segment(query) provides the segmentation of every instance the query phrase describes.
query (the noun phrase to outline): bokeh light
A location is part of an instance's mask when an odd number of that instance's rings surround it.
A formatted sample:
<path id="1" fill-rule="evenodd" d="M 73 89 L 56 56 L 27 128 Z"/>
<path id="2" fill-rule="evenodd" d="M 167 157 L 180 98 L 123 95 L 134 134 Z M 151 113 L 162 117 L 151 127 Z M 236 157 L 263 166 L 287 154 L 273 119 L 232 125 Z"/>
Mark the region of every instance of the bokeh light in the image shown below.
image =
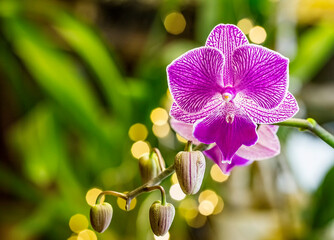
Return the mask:
<path id="1" fill-rule="evenodd" d="M 210 174 L 211 176 L 214 181 L 219 182 L 223 182 L 227 180 L 229 176 L 229 175 L 223 173 L 217 164 L 215 164 L 211 167 Z"/>
<path id="2" fill-rule="evenodd" d="M 165 109 L 158 107 L 160 108 L 157 108 L 153 109 L 150 115 L 150 118 L 153 124 L 156 125 L 161 126 L 166 124 L 168 120 L 168 113 Z"/>
<path id="3" fill-rule="evenodd" d="M 198 207 L 198 209 L 201 214 L 205 216 L 207 216 L 211 215 L 214 211 L 215 207 L 212 202 L 208 200 L 205 200 L 201 202 L 200 203 Z"/>
<path id="4" fill-rule="evenodd" d="M 76 214 L 72 216 L 69 221 L 69 226 L 72 231 L 76 233 L 78 233 L 88 228 L 89 223 L 86 217 L 87 216 L 85 216 L 81 214 Z"/>
<path id="5" fill-rule="evenodd" d="M 164 25 L 167 32 L 171 34 L 176 35 L 181 34 L 184 30 L 186 26 L 186 21 L 182 13 L 178 12 L 171 12 L 165 17 L 164 21 Z"/>
<path id="6" fill-rule="evenodd" d="M 183 200 L 186 196 L 182 190 L 179 184 L 175 184 L 171 186 L 169 192 L 172 199 L 173 197 L 173 199 L 178 201 Z"/>
<path id="7" fill-rule="evenodd" d="M 92 230 L 87 229 L 82 231 L 78 234 L 78 240 L 97 240 L 97 236 L 96 235 Z"/>
<path id="8" fill-rule="evenodd" d="M 79 237 L 76 235 L 72 235 L 74 236 L 70 236 L 70 237 L 66 239 L 69 240 L 82 240 L 77 238 Z"/>
<path id="9" fill-rule="evenodd" d="M 93 206 L 95 205 L 96 200 L 98 196 L 98 195 L 103 191 L 97 188 L 93 188 L 89 190 L 86 194 L 86 203 L 87 201 L 88 205 Z M 105 196 L 102 196 L 101 201 L 102 203 L 105 199 Z"/>
<path id="10" fill-rule="evenodd" d="M 140 123 L 137 123 L 133 125 L 129 128 L 128 134 L 131 140 L 136 141 L 143 141 L 147 138 L 148 134 L 148 131 L 145 125 Z"/>
<path id="11" fill-rule="evenodd" d="M 220 211 L 221 213 L 224 207 L 224 203 L 223 199 L 219 196 L 218 197 L 218 202 L 212 214 L 215 215 L 220 213 Z"/>
<path id="12" fill-rule="evenodd" d="M 199 203 L 198 209 L 201 214 L 205 216 L 207 216 L 213 214 L 214 211 L 219 202 L 219 196 L 212 190 L 205 190 L 200 193 L 198 200 L 200 204 Z"/>
<path id="13" fill-rule="evenodd" d="M 253 24 L 251 20 L 247 18 L 244 18 L 240 20 L 237 24 L 238 27 L 242 30 L 244 34 L 249 34 L 250 31 L 253 26 Z"/>
<path id="14" fill-rule="evenodd" d="M 178 182 L 178 179 L 176 173 L 173 173 L 171 177 L 171 181 L 172 185 L 175 184 L 179 183 Z"/>
<path id="15" fill-rule="evenodd" d="M 152 128 L 152 130 L 155 136 L 160 137 L 158 138 L 163 138 L 167 136 L 168 135 L 170 131 L 170 127 L 168 123 L 167 123 L 163 125 L 158 125 L 154 124 Z"/>
<path id="16" fill-rule="evenodd" d="M 126 207 L 126 202 L 125 200 L 121 198 L 117 198 L 117 204 L 119 208 L 125 211 L 126 211 L 125 205 Z M 133 210 L 135 208 L 137 201 L 136 198 L 132 199 L 128 210 L 128 211 Z"/>
<path id="17" fill-rule="evenodd" d="M 197 202 L 193 199 L 189 198 L 182 200 L 178 208 L 178 210 L 181 216 L 188 220 L 194 219 L 198 214 L 198 206 Z"/>
<path id="18" fill-rule="evenodd" d="M 170 233 L 168 232 L 163 236 L 158 236 L 154 235 L 154 239 L 157 240 L 169 240 L 170 238 Z"/>
<path id="19" fill-rule="evenodd" d="M 150 148 L 147 142 L 142 141 L 138 141 L 134 143 L 131 148 L 131 152 L 133 156 L 134 157 L 138 159 L 142 156 L 142 155 L 147 154 L 150 152 Z"/>
<path id="20" fill-rule="evenodd" d="M 206 222 L 207 218 L 206 216 L 199 214 L 193 219 L 186 219 L 188 225 L 193 228 L 200 228 L 204 226 Z"/>
<path id="21" fill-rule="evenodd" d="M 257 44 L 261 44 L 262 43 L 266 40 L 267 34 L 264 28 L 260 26 L 256 26 L 252 28 L 249 33 L 249 37 L 252 42 Z"/>
<path id="22" fill-rule="evenodd" d="M 176 137 L 179 142 L 183 143 L 187 143 L 187 139 L 184 138 L 177 133 L 176 132 Z"/>

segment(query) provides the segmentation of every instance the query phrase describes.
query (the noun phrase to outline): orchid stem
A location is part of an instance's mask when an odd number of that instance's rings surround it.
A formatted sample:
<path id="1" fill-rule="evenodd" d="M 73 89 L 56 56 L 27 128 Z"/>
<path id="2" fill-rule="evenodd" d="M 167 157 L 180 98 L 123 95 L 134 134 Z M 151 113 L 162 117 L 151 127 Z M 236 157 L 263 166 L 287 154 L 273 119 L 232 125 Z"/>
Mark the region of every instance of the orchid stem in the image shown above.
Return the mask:
<path id="1" fill-rule="evenodd" d="M 174 165 L 171 166 L 167 168 L 163 171 L 156 177 L 150 180 L 146 183 L 139 187 L 131 191 L 126 194 L 127 198 L 126 203 L 126 210 L 128 210 L 132 199 L 143 193 L 148 187 L 157 186 L 162 181 L 169 176 L 174 173 Z"/>
<path id="2" fill-rule="evenodd" d="M 334 148 L 334 136 L 329 132 L 322 127 L 313 119 L 312 118 L 304 119 L 290 118 L 292 119 L 287 120 L 283 122 L 272 124 L 275 125 L 284 126 L 295 127 L 299 128 L 303 130 L 308 130 L 312 132 L 333 148 Z"/>
<path id="3" fill-rule="evenodd" d="M 105 191 L 101 192 L 98 196 L 96 200 L 96 204 L 100 204 L 101 200 L 104 195 L 111 195 L 122 198 L 125 200 L 127 199 L 127 198 L 126 194 L 121 193 L 114 191 Z"/>
<path id="4" fill-rule="evenodd" d="M 159 185 L 154 185 L 156 186 L 148 187 L 144 188 L 144 191 L 148 192 L 156 190 L 160 190 L 161 194 L 161 202 L 164 207 L 166 204 L 166 196 L 165 191 L 163 187 Z"/>
<path id="5" fill-rule="evenodd" d="M 129 210 L 132 199 L 136 198 L 136 197 L 144 192 L 151 191 L 150 189 L 154 190 L 159 188 L 161 192 L 160 185 L 159 187 L 160 182 L 167 178 L 168 177 L 175 172 L 174 165 L 171 165 L 171 166 L 165 169 L 157 176 L 146 183 L 131 191 L 125 194 L 113 191 L 104 191 L 99 194 L 96 201 L 96 204 L 100 203 L 101 199 L 104 195 L 111 195 L 122 198 L 127 201 L 126 202 L 125 209 Z M 199 144 L 194 148 L 194 152 L 196 150 L 203 151 L 209 147 L 210 145 L 203 144 Z M 162 192 L 162 204 L 167 201 L 166 200 L 165 193 Z M 157 152 L 156 153 L 159 155 Z"/>

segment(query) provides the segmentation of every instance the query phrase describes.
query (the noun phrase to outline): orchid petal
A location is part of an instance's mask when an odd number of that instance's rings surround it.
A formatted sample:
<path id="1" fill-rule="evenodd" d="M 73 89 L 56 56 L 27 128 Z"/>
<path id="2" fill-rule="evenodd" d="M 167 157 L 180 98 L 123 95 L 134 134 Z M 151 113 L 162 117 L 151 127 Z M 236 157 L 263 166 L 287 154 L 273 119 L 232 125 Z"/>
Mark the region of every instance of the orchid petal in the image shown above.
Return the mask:
<path id="1" fill-rule="evenodd" d="M 236 49 L 233 54 L 234 80 L 233 86 L 240 95 L 251 99 L 262 108 L 271 109 L 279 105 L 286 95 L 288 83 L 288 66 L 289 60 L 281 55 L 264 47 L 255 45 L 245 45 L 247 46 L 242 46 Z"/>
<path id="2" fill-rule="evenodd" d="M 194 136 L 201 142 L 206 144 L 210 144 L 215 142 L 219 147 L 223 155 L 223 161 L 230 161 L 237 150 L 243 145 L 250 146 L 256 143 L 258 137 L 256 131 L 256 126 L 246 114 L 239 109 L 235 107 L 233 103 L 228 103 L 219 107 L 215 111 L 205 118 L 196 122 L 194 128 Z"/>
<path id="3" fill-rule="evenodd" d="M 225 58 L 225 64 L 223 68 L 223 78 L 224 86 L 228 85 L 232 85 L 233 79 L 231 75 L 232 63 L 232 55 L 234 50 L 238 47 L 243 45 L 248 44 L 247 38 L 241 30 L 237 27 L 233 25 L 225 24 L 227 25 L 220 24 L 215 27 L 211 32 L 208 37 L 206 42 L 206 46 L 215 48 L 220 50 L 224 54 Z"/>
<path id="4" fill-rule="evenodd" d="M 193 124 L 186 123 L 176 120 L 173 117 L 170 121 L 171 126 L 175 132 L 176 132 L 181 136 L 186 139 L 190 141 L 192 141 L 192 143 L 196 145 L 200 144 L 200 143 L 193 135 Z"/>
<path id="5" fill-rule="evenodd" d="M 243 98 L 238 98 L 238 97 L 234 99 L 234 103 L 238 106 L 243 109 L 252 120 L 253 121 L 258 124 L 270 124 L 284 121 L 294 116 L 298 112 L 299 108 L 297 102 L 294 97 L 289 91 L 287 93 L 283 101 L 275 108 L 269 110 L 261 107 L 251 99 Z"/>
<path id="6" fill-rule="evenodd" d="M 187 123 L 193 124 L 194 123 L 198 120 L 204 118 L 214 111 L 218 106 L 222 104 L 222 102 L 221 98 L 217 96 L 218 97 L 215 97 L 209 102 L 204 106 L 202 110 L 196 113 L 189 113 L 183 110 L 174 102 L 172 105 L 170 112 L 170 116 L 171 116 L 177 120 Z"/>
<path id="7" fill-rule="evenodd" d="M 167 68 L 169 88 L 175 101 L 180 108 L 190 113 L 195 113 L 199 111 L 211 100 L 213 96 L 217 94 L 222 84 L 222 70 L 224 63 L 224 55 L 217 49 L 206 47 L 202 47 L 187 52 L 172 62 Z"/>
<path id="8" fill-rule="evenodd" d="M 261 160 L 271 158 L 278 155 L 280 152 L 280 143 L 278 138 L 276 134 L 276 127 L 275 125 L 273 129 L 271 125 L 261 125 L 258 129 L 257 133 L 259 138 L 256 144 L 252 146 L 247 147 L 245 146 L 241 146 L 236 153 L 236 155 L 237 155 L 244 158 L 254 160 Z"/>
<path id="9" fill-rule="evenodd" d="M 223 158 L 222 154 L 218 146 L 216 145 L 210 149 L 203 152 L 206 156 L 214 161 L 220 168 L 224 174 L 229 174 L 234 167 L 239 166 L 245 166 L 250 164 L 254 161 L 248 160 L 237 155 L 234 155 L 231 161 L 231 163 L 222 162 Z"/>

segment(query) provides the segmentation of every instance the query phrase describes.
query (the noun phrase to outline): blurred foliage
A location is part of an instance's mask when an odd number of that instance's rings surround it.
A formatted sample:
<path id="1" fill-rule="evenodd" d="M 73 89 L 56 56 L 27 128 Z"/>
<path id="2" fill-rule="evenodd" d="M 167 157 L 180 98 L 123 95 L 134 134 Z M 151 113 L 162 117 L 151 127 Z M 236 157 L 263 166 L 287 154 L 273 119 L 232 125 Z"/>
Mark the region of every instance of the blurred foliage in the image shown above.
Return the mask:
<path id="1" fill-rule="evenodd" d="M 290 64 L 291 83 L 297 96 L 302 86 L 310 81 L 316 82 L 319 71 L 323 70 L 333 59 L 334 43 L 334 24 L 332 19 L 318 15 L 296 15 L 290 16 L 281 9 L 284 0 L 187 0 L 151 1 L 145 0 L 127 1 L 0 0 L 0 72 L 1 114 L 0 189 L 1 193 L 0 218 L 0 239 L 68 239 L 72 233 L 68 225 L 70 217 L 77 213 L 81 213 L 88 217 L 89 207 L 85 201 L 86 192 L 93 187 L 126 191 L 138 186 L 140 181 L 137 160 L 132 157 L 130 150 L 132 142 L 127 135 L 130 125 L 139 122 L 151 129 L 150 112 L 157 107 L 168 108 L 166 66 L 175 58 L 190 49 L 203 45 L 211 29 L 219 23 L 236 23 L 243 18 L 248 18 L 256 25 L 264 26 L 268 36 L 263 45 L 274 49 L 283 38 L 277 30 L 282 22 L 289 26 L 296 37 L 289 42 L 296 53 Z M 255 167 L 243 177 L 248 187 L 243 190 L 245 194 L 259 200 L 256 204 L 248 204 L 249 209 L 255 206 L 275 212 L 282 211 L 285 224 L 278 224 L 277 233 L 264 239 L 302 239 L 308 231 L 302 229 L 316 229 L 312 237 L 321 239 L 333 218 L 334 201 L 333 196 L 333 168 L 329 173 L 316 193 L 312 209 L 298 205 L 297 218 L 286 218 L 285 212 L 294 207 L 289 195 L 278 204 L 271 205 L 269 200 L 263 197 L 263 183 L 255 187 L 262 170 Z M 139 199 L 135 210 L 126 213 L 119 209 L 115 199 L 109 199 L 114 207 L 114 216 L 109 230 L 97 238 L 102 239 L 153 239 L 148 220 L 148 207 L 159 195 L 154 193 Z M 211 239 L 222 236 L 215 224 L 220 221 L 219 216 L 209 217 L 206 224 L 199 228 L 191 227 L 178 213 L 171 231 L 171 239 Z M 226 183 L 214 183 L 209 175 L 211 161 L 208 166 L 203 189 L 212 188 L 226 200 L 227 215 L 235 208 L 245 209 L 244 203 L 233 197 L 238 188 L 233 178 Z M 152 146 L 160 148 L 168 164 L 172 163 L 173 155 L 183 147 L 171 133 L 167 138 L 157 138 L 150 129 L 147 140 Z M 182 34 L 175 36 L 165 31 L 163 19 L 173 10 L 183 13 L 187 26 Z M 305 8 L 307 0 L 290 4 L 294 8 Z M 267 170 L 272 179 L 277 173 L 273 167 Z M 334 5 L 327 5 L 326 13 L 331 10 L 334 16 Z M 308 111 L 303 105 L 303 99 L 299 99 L 304 112 Z M 309 199 L 308 193 L 302 193 L 303 198 Z M 171 185 L 167 180 L 163 185 L 167 188 Z M 279 133 L 285 138 L 289 131 Z M 322 1 L 318 1 L 316 7 L 321 8 Z M 312 117 L 322 119 L 321 115 Z M 259 215 L 253 214 L 250 219 Z M 309 217 L 304 218 L 302 212 Z"/>

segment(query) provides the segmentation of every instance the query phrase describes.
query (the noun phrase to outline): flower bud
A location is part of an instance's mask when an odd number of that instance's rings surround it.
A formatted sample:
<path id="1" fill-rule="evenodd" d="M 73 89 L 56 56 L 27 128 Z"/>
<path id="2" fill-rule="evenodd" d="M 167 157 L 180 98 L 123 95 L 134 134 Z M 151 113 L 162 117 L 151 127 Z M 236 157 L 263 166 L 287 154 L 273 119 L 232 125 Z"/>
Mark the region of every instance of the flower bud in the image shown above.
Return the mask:
<path id="1" fill-rule="evenodd" d="M 151 206 L 149 212 L 149 216 L 151 228 L 153 232 L 156 236 L 161 236 L 165 235 L 168 231 L 173 221 L 175 214 L 175 209 L 173 205 L 169 203 L 165 204 L 167 205 L 162 205 L 160 201 L 155 201 Z"/>
<path id="2" fill-rule="evenodd" d="M 159 162 L 157 154 L 153 152 L 154 153 L 148 154 L 146 154 L 139 158 L 139 167 L 142 180 L 145 183 L 160 174 L 161 170 L 159 164 Z"/>
<path id="3" fill-rule="evenodd" d="M 205 158 L 201 151 L 192 151 L 188 152 L 182 151 L 176 155 L 175 160 L 175 170 L 181 188 L 185 194 L 194 194 L 198 192 L 201 186 L 203 179 L 205 171 Z"/>
<path id="4" fill-rule="evenodd" d="M 108 203 L 105 202 L 101 204 L 97 204 L 92 207 L 90 211 L 90 218 L 91 224 L 94 230 L 100 233 L 104 232 L 108 227 L 111 221 L 113 210 L 112 206 Z"/>

